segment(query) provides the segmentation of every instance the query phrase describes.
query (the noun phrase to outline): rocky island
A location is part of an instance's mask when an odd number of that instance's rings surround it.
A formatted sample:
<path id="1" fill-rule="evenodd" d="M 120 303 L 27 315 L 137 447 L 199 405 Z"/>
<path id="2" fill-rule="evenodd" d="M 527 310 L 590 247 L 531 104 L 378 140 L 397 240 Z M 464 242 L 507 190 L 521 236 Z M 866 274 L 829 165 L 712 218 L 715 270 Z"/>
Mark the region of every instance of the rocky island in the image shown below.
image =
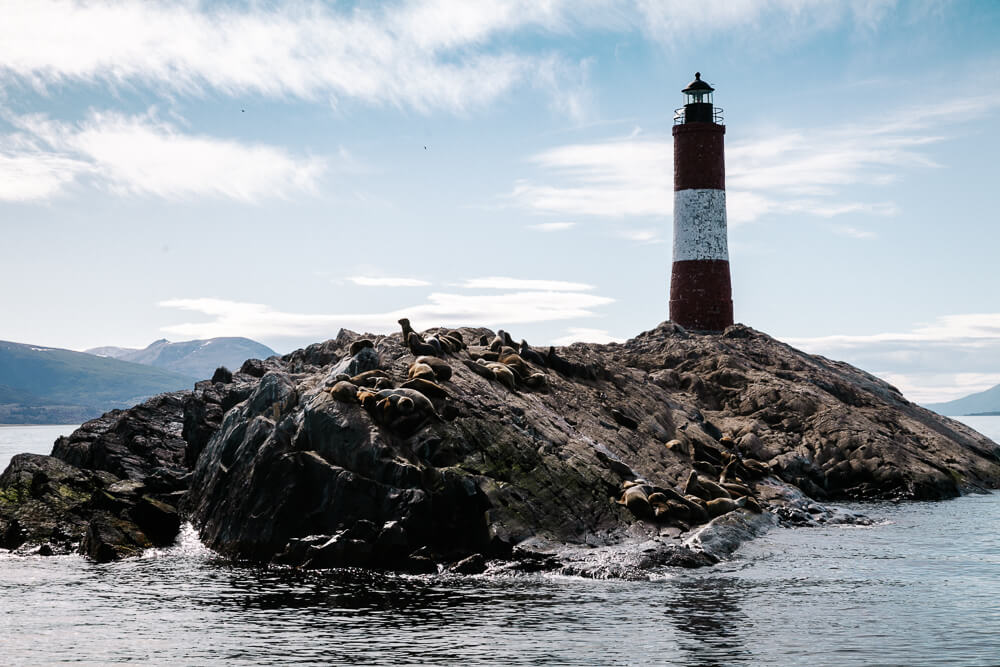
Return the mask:
<path id="1" fill-rule="evenodd" d="M 337 338 L 278 357 L 248 361 L 235 373 L 222 368 L 189 391 L 163 394 L 128 410 L 110 412 L 56 441 L 51 456 L 18 454 L 0 477 L 0 547 L 27 554 L 81 552 L 98 561 L 116 560 L 174 540 L 183 521 L 191 521 L 206 545 L 235 561 L 317 568 L 359 566 L 414 572 L 552 571 L 596 577 L 641 577 L 653 567 L 709 565 L 772 524 L 805 525 L 860 519 L 826 506 L 831 500 L 938 500 L 1000 487 L 1000 446 L 964 425 L 908 402 L 894 386 L 849 365 L 804 353 L 739 323 L 714 334 L 689 332 L 669 321 L 624 343 L 536 349 L 502 331 L 473 328 L 416 332 L 402 319 L 402 333 L 381 337 L 341 331 Z"/>

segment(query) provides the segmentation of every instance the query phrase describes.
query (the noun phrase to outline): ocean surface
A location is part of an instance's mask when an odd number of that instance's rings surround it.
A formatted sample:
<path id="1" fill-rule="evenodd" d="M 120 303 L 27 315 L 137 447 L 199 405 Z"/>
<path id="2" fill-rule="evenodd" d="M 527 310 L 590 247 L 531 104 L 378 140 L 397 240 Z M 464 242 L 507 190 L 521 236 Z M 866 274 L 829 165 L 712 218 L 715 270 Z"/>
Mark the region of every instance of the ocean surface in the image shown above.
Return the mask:
<path id="1" fill-rule="evenodd" d="M 89 665 L 137 662 L 160 665 L 357 664 L 600 665 L 1000 665 L 1000 493 L 936 503 L 849 504 L 877 521 L 876 525 L 775 530 L 741 548 L 732 561 L 696 571 L 668 571 L 649 582 L 598 581 L 549 576 L 510 578 L 382 575 L 363 571 L 299 572 L 234 567 L 214 557 L 187 528 L 176 545 L 126 562 L 97 566 L 77 556 L 20 558 L 0 553 L 0 664 L 39 665 L 66 662 Z M 0 427 L 0 469 L 21 450 L 48 454 L 53 439 L 74 427 Z M 1000 417 L 961 418 L 995 440 L 1000 440 Z"/>

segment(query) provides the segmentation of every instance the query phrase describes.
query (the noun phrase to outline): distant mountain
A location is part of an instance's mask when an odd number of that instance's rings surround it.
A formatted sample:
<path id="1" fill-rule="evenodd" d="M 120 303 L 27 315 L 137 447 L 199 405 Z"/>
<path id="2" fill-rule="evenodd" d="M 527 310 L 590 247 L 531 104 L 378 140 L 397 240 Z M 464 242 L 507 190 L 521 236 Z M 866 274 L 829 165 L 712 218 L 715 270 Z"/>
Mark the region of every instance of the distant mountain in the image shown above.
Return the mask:
<path id="1" fill-rule="evenodd" d="M 1000 413 L 1000 384 L 989 389 L 952 401 L 925 405 L 924 407 L 944 415 L 955 416 L 989 413 Z"/>
<path id="2" fill-rule="evenodd" d="M 0 423 L 74 423 L 98 416 L 109 409 L 129 407 L 155 394 L 190 387 L 196 379 L 192 376 L 130 362 L 62 349 L 0 341 Z"/>
<path id="3" fill-rule="evenodd" d="M 220 337 L 204 340 L 196 340 L 180 342 L 171 342 L 165 339 L 157 340 L 144 349 L 137 349 L 114 347 L 100 347 L 87 350 L 89 354 L 157 367 L 200 379 L 210 378 L 217 367 L 224 366 L 235 371 L 249 358 L 265 359 L 276 354 L 273 350 L 266 346 L 250 339 L 239 337 Z"/>

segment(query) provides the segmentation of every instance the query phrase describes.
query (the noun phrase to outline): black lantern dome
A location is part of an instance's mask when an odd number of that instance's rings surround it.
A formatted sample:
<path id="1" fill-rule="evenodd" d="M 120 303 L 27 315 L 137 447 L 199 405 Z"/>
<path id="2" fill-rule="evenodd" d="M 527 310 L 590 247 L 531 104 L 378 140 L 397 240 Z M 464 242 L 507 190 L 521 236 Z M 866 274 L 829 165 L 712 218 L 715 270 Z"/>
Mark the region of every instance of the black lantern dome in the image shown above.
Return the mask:
<path id="1" fill-rule="evenodd" d="M 722 110 L 713 107 L 713 96 L 714 88 L 709 84 L 701 79 L 701 72 L 695 72 L 695 78 L 681 91 L 685 97 L 685 106 L 675 111 L 675 124 L 682 124 L 696 122 L 703 122 L 721 124 L 722 120 Z"/>

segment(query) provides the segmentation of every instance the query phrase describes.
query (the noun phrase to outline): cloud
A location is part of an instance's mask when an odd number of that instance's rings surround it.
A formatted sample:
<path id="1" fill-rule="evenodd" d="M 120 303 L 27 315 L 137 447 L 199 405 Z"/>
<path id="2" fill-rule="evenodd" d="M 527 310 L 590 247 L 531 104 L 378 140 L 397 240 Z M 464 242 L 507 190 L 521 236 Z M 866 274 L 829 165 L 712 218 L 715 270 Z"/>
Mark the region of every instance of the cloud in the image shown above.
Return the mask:
<path id="1" fill-rule="evenodd" d="M 503 289 L 526 290 L 540 290 L 557 292 L 564 291 L 585 291 L 594 289 L 594 286 L 582 283 L 562 281 L 526 279 L 519 279 L 507 277 L 485 277 L 481 278 L 469 279 L 456 286 L 466 289 Z"/>
<path id="2" fill-rule="evenodd" d="M 86 177 L 99 186 L 120 195 L 142 195 L 173 199 L 212 197 L 251 202 L 268 197 L 285 197 L 295 192 L 313 191 L 326 165 L 322 159 L 296 157 L 277 147 L 181 133 L 173 124 L 159 120 L 153 113 L 138 116 L 93 112 L 80 123 L 56 122 L 43 115 L 8 116 L 8 120 L 18 129 L 15 133 L 0 138 L 0 182 L 0 200 L 34 200 L 47 199 L 62 193 L 72 183 Z"/>
<path id="3" fill-rule="evenodd" d="M 805 214 L 827 219 L 858 212 L 879 216 L 895 216 L 900 208 L 892 201 L 861 201 L 855 191 L 858 185 L 886 186 L 898 180 L 906 169 L 939 167 L 924 151 L 930 145 L 944 140 L 940 128 L 985 115 L 1000 106 L 1000 95 L 987 95 L 940 105 L 893 110 L 867 123 L 842 125 L 805 131 L 787 128 L 726 146 L 727 214 L 731 225 L 748 223 L 767 215 Z M 610 218 L 671 216 L 673 207 L 673 142 L 668 137 L 627 137 L 600 142 L 568 145 L 546 150 L 529 157 L 545 173 L 541 179 L 516 181 L 510 196 L 517 205 L 539 213 Z"/>
<path id="4" fill-rule="evenodd" d="M 808 338 L 781 338 L 786 342 L 811 353 L 848 361 L 893 383 L 910 399 L 922 402 L 946 401 L 989 388 L 1000 382 L 1000 374 L 986 372 L 992 368 L 1000 368 L 1000 313 L 942 315 L 931 322 L 914 326 L 910 331 L 881 333 L 866 335 L 838 335 Z"/>
<path id="5" fill-rule="evenodd" d="M 541 232 L 550 232 L 565 231 L 574 227 L 577 223 L 569 222 L 552 222 L 548 223 L 543 223 L 527 226 L 528 229 Z"/>
<path id="6" fill-rule="evenodd" d="M 348 278 L 349 281 L 359 286 L 380 287 L 414 287 L 431 286 L 430 282 L 421 279 L 398 277 L 377 277 L 357 276 Z"/>
<path id="7" fill-rule="evenodd" d="M 576 342 L 581 342 L 603 344 L 614 342 L 621 343 L 626 339 L 611 336 L 606 330 L 593 328 L 586 328 L 572 327 L 567 329 L 566 335 L 553 340 L 553 345 L 562 346 L 570 345 Z"/>
<path id="8" fill-rule="evenodd" d="M 645 244 L 652 244 L 663 243 L 663 239 L 659 238 L 659 232 L 654 229 L 633 229 L 631 230 L 623 230 L 618 234 L 623 238 Z"/>
<path id="9" fill-rule="evenodd" d="M 281 312 L 266 305 L 208 298 L 166 300 L 157 304 L 163 307 L 198 313 L 209 317 L 207 321 L 187 322 L 164 327 L 163 331 L 174 335 L 191 338 L 206 338 L 237 335 L 255 338 L 311 338 L 317 340 L 332 337 L 340 327 L 360 331 L 389 332 L 398 328 L 397 319 L 408 317 L 416 328 L 439 326 L 479 326 L 485 323 L 494 326 L 554 321 L 595 316 L 594 308 L 615 302 L 611 298 L 571 291 L 526 291 L 489 295 L 464 295 L 445 293 L 430 293 L 426 302 L 382 313 L 307 314 Z"/>
<path id="10" fill-rule="evenodd" d="M 838 234 L 852 238 L 865 240 L 877 238 L 877 234 L 868 230 L 859 229 L 851 226 L 836 226 L 832 229 Z"/>
<path id="11" fill-rule="evenodd" d="M 331 6 L 321 2 L 225 4 L 193 1 L 179 3 L 52 0 L 33 0 L 5 8 L 0 28 L 0 79 L 43 88 L 77 82 L 118 86 L 146 86 L 159 91 L 201 96 L 211 92 L 232 96 L 249 95 L 279 98 L 358 100 L 369 104 L 458 111 L 489 102 L 521 82 L 532 81 L 562 89 L 567 73 L 579 69 L 548 54 L 530 55 L 489 48 L 495 39 L 526 27 L 559 32 L 574 22 L 567 2 L 502 1 L 483 3 L 433 1 Z"/>

